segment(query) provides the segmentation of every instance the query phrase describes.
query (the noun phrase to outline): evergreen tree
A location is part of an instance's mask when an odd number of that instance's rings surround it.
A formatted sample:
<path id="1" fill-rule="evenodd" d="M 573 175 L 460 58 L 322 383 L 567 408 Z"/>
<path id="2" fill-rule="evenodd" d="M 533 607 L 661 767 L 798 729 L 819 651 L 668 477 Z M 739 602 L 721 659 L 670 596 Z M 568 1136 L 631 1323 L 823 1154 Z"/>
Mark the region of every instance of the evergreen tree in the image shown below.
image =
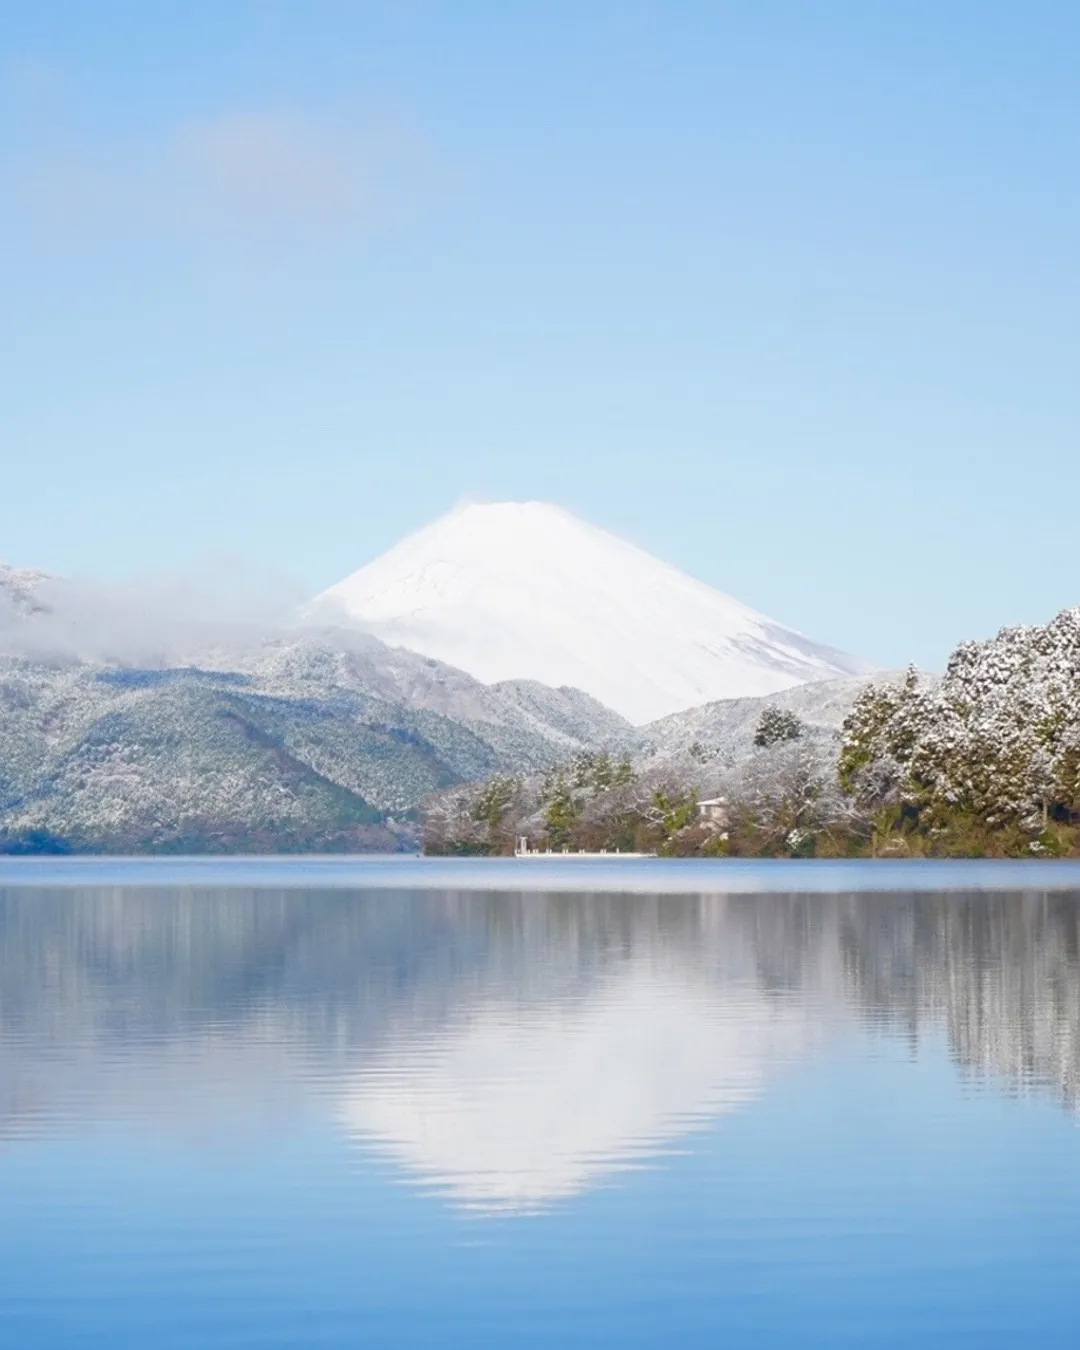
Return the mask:
<path id="1" fill-rule="evenodd" d="M 754 736 L 754 745 L 760 748 L 767 748 L 785 742 L 799 739 L 803 733 L 803 725 L 799 718 L 791 711 L 770 705 L 762 712 Z"/>

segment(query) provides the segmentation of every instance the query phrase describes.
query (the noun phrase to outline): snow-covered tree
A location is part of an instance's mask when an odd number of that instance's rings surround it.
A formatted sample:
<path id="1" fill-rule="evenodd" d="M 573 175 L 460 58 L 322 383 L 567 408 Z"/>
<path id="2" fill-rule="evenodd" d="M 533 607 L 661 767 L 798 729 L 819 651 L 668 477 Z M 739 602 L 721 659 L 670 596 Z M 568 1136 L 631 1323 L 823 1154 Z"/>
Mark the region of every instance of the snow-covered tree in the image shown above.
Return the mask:
<path id="1" fill-rule="evenodd" d="M 913 670 L 902 687 L 873 686 L 860 697 L 844 725 L 838 775 L 845 792 L 869 810 L 877 810 L 887 828 L 920 832 L 932 840 L 968 831 L 974 844 L 979 833 L 999 835 L 1005 848 L 1055 849 L 1062 846 L 1061 828 L 1071 824 L 1080 810 L 1080 608 L 1067 609 L 1045 626 L 1005 628 L 989 641 L 962 643 L 951 656 L 944 678 L 934 685 L 920 680 Z"/>
<path id="2" fill-rule="evenodd" d="M 803 726 L 799 718 L 790 710 L 771 705 L 764 709 L 758 722 L 754 737 L 754 745 L 760 748 L 765 748 L 785 742 L 799 739 L 803 732 Z"/>

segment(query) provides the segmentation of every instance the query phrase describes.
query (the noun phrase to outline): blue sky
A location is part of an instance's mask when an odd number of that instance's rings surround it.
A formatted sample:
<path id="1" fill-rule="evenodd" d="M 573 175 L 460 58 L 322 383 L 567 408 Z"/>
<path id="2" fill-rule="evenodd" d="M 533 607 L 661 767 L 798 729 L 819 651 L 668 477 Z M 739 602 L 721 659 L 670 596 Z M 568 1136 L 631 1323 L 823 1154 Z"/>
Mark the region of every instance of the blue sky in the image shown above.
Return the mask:
<path id="1" fill-rule="evenodd" d="M 8 0 L 0 41 L 0 558 L 108 579 L 187 568 L 210 555 L 231 555 L 317 591 L 465 496 L 554 499 L 809 634 L 883 663 L 940 666 L 953 643 L 1080 602 L 1076 516 L 1080 490 L 1080 6 L 983 0 L 519 3 L 316 0 L 214 4 Z"/>

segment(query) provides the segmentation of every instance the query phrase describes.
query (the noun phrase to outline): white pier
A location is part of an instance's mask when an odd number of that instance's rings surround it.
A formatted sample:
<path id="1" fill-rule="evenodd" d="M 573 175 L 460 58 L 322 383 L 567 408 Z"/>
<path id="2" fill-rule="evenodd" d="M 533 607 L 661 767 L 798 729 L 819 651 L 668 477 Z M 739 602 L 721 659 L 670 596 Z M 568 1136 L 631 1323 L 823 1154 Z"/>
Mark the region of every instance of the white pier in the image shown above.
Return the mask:
<path id="1" fill-rule="evenodd" d="M 613 850 L 592 851 L 563 849 L 559 850 L 545 849 L 530 849 L 527 837 L 518 837 L 514 857 L 521 858 L 550 860 L 561 859 L 571 860 L 594 859 L 604 859 L 609 860 L 655 858 L 656 852 L 641 852 Z"/>

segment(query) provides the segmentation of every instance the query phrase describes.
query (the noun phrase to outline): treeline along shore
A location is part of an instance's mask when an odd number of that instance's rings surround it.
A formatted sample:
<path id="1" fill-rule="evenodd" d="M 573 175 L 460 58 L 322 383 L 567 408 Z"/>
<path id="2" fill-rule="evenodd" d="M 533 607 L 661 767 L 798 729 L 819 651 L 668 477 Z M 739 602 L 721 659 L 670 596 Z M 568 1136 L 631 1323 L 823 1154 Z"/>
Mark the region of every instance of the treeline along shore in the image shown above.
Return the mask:
<path id="1" fill-rule="evenodd" d="M 1080 608 L 1071 608 L 1044 626 L 1007 628 L 988 641 L 962 643 L 953 653 L 941 679 L 910 670 L 904 680 L 871 684 L 859 695 L 835 736 L 816 735 L 790 710 L 766 706 L 756 727 L 752 752 L 732 760 L 720 747 L 692 746 L 681 763 L 660 767 L 603 752 L 585 752 L 541 774 L 502 774 L 434 794 L 423 805 L 423 848 L 428 854 L 509 854 L 522 836 L 535 848 L 654 851 L 669 856 L 1055 857 L 1080 855 Z"/>

